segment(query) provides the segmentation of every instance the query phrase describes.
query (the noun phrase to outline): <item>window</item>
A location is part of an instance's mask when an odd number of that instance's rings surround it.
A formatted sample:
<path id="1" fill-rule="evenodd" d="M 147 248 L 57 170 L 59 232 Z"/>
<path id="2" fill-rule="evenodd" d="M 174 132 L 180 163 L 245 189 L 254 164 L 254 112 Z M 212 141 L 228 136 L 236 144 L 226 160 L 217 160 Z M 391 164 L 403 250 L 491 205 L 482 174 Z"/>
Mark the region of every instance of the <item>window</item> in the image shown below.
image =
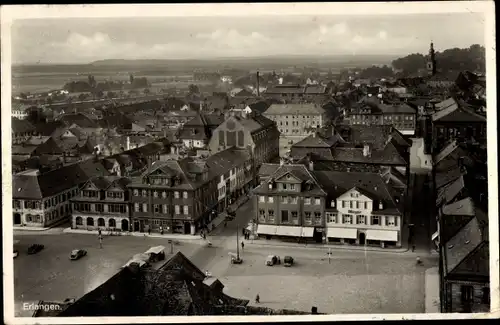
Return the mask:
<path id="1" fill-rule="evenodd" d="M 103 218 L 98 218 L 98 225 L 99 227 L 103 227 L 105 226 L 105 222 Z"/>
<path id="2" fill-rule="evenodd" d="M 154 198 L 158 198 L 158 191 L 154 191 L 153 194 Z"/>
<path id="3" fill-rule="evenodd" d="M 295 184 L 290 184 L 290 190 L 293 190 L 291 191 L 295 190 Z"/>
<path id="4" fill-rule="evenodd" d="M 188 198 L 188 193 L 189 192 L 185 191 L 183 193 L 183 198 L 186 199 Z"/>
<path id="5" fill-rule="evenodd" d="M 259 211 L 259 218 L 261 221 L 265 221 L 265 210 L 261 209 Z"/>
<path id="6" fill-rule="evenodd" d="M 274 202 L 274 198 L 271 196 L 269 196 L 268 199 L 268 203 L 273 203 Z"/>
<path id="7" fill-rule="evenodd" d="M 321 212 L 314 212 L 315 222 L 316 224 L 320 224 L 321 222 Z"/>
<path id="8" fill-rule="evenodd" d="M 349 201 L 350 203 L 350 208 L 353 209 L 354 209 L 354 202 L 356 201 Z"/>
<path id="9" fill-rule="evenodd" d="M 321 203 L 321 202 L 320 198 L 315 198 L 315 205 L 320 205 Z"/>
<path id="10" fill-rule="evenodd" d="M 282 184 L 282 189 L 285 190 L 287 189 L 287 184 L 285 183 Z"/>
<path id="11" fill-rule="evenodd" d="M 280 221 L 285 222 L 289 222 L 288 213 L 288 211 L 286 210 L 282 210 L 281 213 L 281 218 L 282 220 Z"/>
<path id="12" fill-rule="evenodd" d="M 281 202 L 284 203 L 288 203 L 288 198 L 285 196 L 281 196 Z"/>
<path id="13" fill-rule="evenodd" d="M 162 207 L 162 212 L 165 214 L 169 213 L 168 212 L 168 206 L 167 204 L 163 204 Z"/>
<path id="14" fill-rule="evenodd" d="M 298 198 L 296 197 L 290 197 L 289 199 L 289 203 L 293 204 L 297 204 L 298 202 Z"/>
<path id="15" fill-rule="evenodd" d="M 268 216 L 270 221 L 274 221 L 274 210 L 268 210 Z"/>
<path id="16" fill-rule="evenodd" d="M 462 285 L 461 288 L 461 299 L 462 303 L 471 303 L 473 300 L 474 289 L 473 286 L 469 285 Z"/>
<path id="17" fill-rule="evenodd" d="M 380 225 L 380 217 L 378 216 L 372 216 L 371 224 L 374 225 Z"/>
<path id="18" fill-rule="evenodd" d="M 159 204 L 155 204 L 153 205 L 154 211 L 155 213 L 159 213 L 161 212 L 160 207 L 160 205 Z"/>
<path id="19" fill-rule="evenodd" d="M 143 212 L 147 212 L 148 211 L 147 204 L 145 203 L 142 204 L 143 210 Z"/>
<path id="20" fill-rule="evenodd" d="M 347 203 L 345 203 L 347 202 L 343 200 L 342 203 L 342 208 L 346 208 Z"/>
<path id="21" fill-rule="evenodd" d="M 102 212 L 104 211 L 103 204 L 96 204 L 95 206 L 95 210 L 98 212 Z"/>
<path id="22" fill-rule="evenodd" d="M 175 191 L 174 194 L 174 198 L 178 199 L 179 197 L 180 199 L 180 195 L 178 191 Z"/>
<path id="23" fill-rule="evenodd" d="M 311 221 L 311 212 L 305 212 L 305 222 L 310 223 Z"/>
<path id="24" fill-rule="evenodd" d="M 365 201 L 364 204 L 364 209 L 367 210 L 368 208 L 368 202 Z"/>
<path id="25" fill-rule="evenodd" d="M 304 199 L 304 204 L 309 205 L 311 204 L 311 198 L 307 197 L 305 198 Z"/>
<path id="26" fill-rule="evenodd" d="M 352 194 L 351 192 L 351 197 L 356 198 L 360 195 L 359 194 L 354 192 Z"/>
<path id="27" fill-rule="evenodd" d="M 88 217 L 87 220 L 87 226 L 94 226 L 94 219 L 90 217 Z"/>
<path id="28" fill-rule="evenodd" d="M 147 197 L 147 191 L 146 190 L 142 190 L 142 197 Z"/>
<path id="29" fill-rule="evenodd" d="M 485 287 L 483 288 L 482 289 L 482 303 L 485 304 L 490 304 L 490 288 L 486 287 Z"/>
<path id="30" fill-rule="evenodd" d="M 135 203 L 134 206 L 134 210 L 135 212 L 139 212 L 140 210 L 139 211 L 140 207 L 139 209 L 139 203 Z"/>
<path id="31" fill-rule="evenodd" d="M 333 208 L 335 208 L 335 200 L 331 200 L 330 202 L 330 206 Z"/>
<path id="32" fill-rule="evenodd" d="M 162 198 L 166 198 L 167 196 L 167 192 L 166 191 L 162 191 Z"/>
<path id="33" fill-rule="evenodd" d="M 357 217 L 357 224 L 366 224 L 366 216 L 364 215 L 359 215 L 355 216 Z"/>
<path id="34" fill-rule="evenodd" d="M 189 210 L 187 205 L 184 205 L 183 208 L 183 213 L 184 215 L 188 215 L 189 214 Z"/>
<path id="35" fill-rule="evenodd" d="M 265 196 L 259 196 L 259 202 L 264 203 L 265 203 Z"/>
<path id="36" fill-rule="evenodd" d="M 296 220 L 297 218 L 298 220 L 298 212 L 296 211 L 292 211 L 291 213 L 292 219 Z"/>
<path id="37" fill-rule="evenodd" d="M 175 214 L 180 214 L 180 206 L 179 205 L 175 205 Z"/>
<path id="38" fill-rule="evenodd" d="M 334 213 L 328 212 L 326 214 L 328 224 L 329 223 L 337 223 L 337 215 Z"/>
<path id="39" fill-rule="evenodd" d="M 343 217 L 343 223 L 346 224 L 352 224 L 352 215 L 348 214 L 344 214 Z"/>
<path id="40" fill-rule="evenodd" d="M 81 217 L 76 217 L 76 225 L 83 225 L 83 221 Z"/>

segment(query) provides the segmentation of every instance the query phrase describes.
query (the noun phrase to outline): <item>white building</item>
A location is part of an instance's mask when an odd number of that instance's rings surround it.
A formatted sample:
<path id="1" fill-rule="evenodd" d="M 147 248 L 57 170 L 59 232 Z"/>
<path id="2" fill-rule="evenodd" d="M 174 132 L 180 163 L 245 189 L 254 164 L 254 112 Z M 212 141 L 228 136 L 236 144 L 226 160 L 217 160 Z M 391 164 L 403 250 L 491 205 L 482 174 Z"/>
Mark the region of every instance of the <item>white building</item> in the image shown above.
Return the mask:
<path id="1" fill-rule="evenodd" d="M 20 104 L 22 105 L 17 105 L 13 107 L 12 108 L 11 114 L 12 116 L 21 120 L 28 118 L 28 106 L 24 105 Z"/>

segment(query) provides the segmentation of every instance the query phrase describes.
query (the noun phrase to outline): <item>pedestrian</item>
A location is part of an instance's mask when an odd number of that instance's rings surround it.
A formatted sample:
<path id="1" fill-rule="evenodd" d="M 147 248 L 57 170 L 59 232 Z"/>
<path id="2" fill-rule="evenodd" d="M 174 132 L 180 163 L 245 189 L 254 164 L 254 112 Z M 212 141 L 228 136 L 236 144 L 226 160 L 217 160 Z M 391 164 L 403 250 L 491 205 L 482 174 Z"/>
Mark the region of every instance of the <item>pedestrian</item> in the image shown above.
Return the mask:
<path id="1" fill-rule="evenodd" d="M 100 249 L 104 248 L 102 246 L 102 236 L 99 235 L 99 241 Z"/>
<path id="2" fill-rule="evenodd" d="M 244 243 L 242 240 L 241 245 L 243 251 L 244 248 Z"/>
<path id="3" fill-rule="evenodd" d="M 148 227 L 148 235 L 151 235 L 151 229 L 152 228 Z"/>
<path id="4" fill-rule="evenodd" d="M 245 228 L 242 228 L 242 235 L 246 236 L 246 232 Z"/>
<path id="5" fill-rule="evenodd" d="M 101 236 L 102 232 L 101 234 L 101 230 L 99 227 L 98 231 L 98 235 Z"/>
<path id="6" fill-rule="evenodd" d="M 162 236 L 164 232 L 163 233 L 163 228 L 164 227 L 160 226 L 160 232 Z"/>
<path id="7" fill-rule="evenodd" d="M 255 298 L 255 302 L 258 303 L 260 303 L 260 297 L 258 293 Z"/>
<path id="8" fill-rule="evenodd" d="M 414 243 L 412 246 L 412 252 L 415 252 L 416 246 Z"/>

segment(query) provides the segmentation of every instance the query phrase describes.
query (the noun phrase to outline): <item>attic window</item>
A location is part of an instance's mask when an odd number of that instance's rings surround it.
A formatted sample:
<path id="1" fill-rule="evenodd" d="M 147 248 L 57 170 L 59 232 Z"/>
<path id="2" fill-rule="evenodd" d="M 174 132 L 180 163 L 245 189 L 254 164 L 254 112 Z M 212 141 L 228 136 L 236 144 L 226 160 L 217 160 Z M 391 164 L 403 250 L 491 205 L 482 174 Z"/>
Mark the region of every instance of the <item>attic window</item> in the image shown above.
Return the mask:
<path id="1" fill-rule="evenodd" d="M 466 240 L 465 243 L 465 244 L 469 244 L 470 242 L 470 240 Z"/>
<path id="2" fill-rule="evenodd" d="M 335 206 L 335 200 L 331 200 L 331 207 L 334 208 Z"/>
<path id="3" fill-rule="evenodd" d="M 448 249 L 452 249 L 454 246 L 455 245 L 452 244 L 448 245 Z"/>
<path id="4" fill-rule="evenodd" d="M 379 210 L 382 210 L 383 208 L 383 202 L 379 202 Z"/>
<path id="5" fill-rule="evenodd" d="M 289 179 L 290 178 L 290 174 L 287 174 L 286 178 Z"/>
<path id="6" fill-rule="evenodd" d="M 270 190 L 271 190 L 273 189 L 273 185 L 272 180 L 271 183 L 270 181 L 268 185 Z"/>

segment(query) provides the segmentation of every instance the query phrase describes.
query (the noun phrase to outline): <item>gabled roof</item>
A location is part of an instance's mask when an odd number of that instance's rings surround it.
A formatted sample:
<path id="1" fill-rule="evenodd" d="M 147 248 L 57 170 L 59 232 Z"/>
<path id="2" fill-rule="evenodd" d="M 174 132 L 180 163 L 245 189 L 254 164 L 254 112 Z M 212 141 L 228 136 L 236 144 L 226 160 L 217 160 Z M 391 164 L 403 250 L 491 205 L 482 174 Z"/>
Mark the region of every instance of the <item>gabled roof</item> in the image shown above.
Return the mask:
<path id="1" fill-rule="evenodd" d="M 456 167 L 447 171 L 443 172 L 436 173 L 435 184 L 436 182 L 436 188 L 438 189 L 443 186 L 447 185 L 466 173 L 466 170 L 463 169 L 458 166 L 456 166 Z"/>
<path id="2" fill-rule="evenodd" d="M 38 200 L 44 198 L 54 195 L 78 185 L 82 184 L 91 178 L 100 175 L 109 175 L 109 173 L 100 162 L 95 162 L 91 160 L 86 160 L 81 162 L 65 166 L 49 172 L 41 174 L 30 175 L 22 174 L 17 174 L 13 175 L 13 198 Z"/>
<path id="3" fill-rule="evenodd" d="M 461 103 L 459 104 L 455 99 L 453 104 L 436 112 L 432 116 L 432 121 L 435 122 L 479 122 L 486 123 L 486 117 L 476 113 L 470 109 L 465 107 L 464 108 L 465 104 Z"/>
<path id="4" fill-rule="evenodd" d="M 87 183 L 95 184 L 94 185 L 95 187 L 101 190 L 106 190 L 112 186 L 114 184 L 119 188 L 123 189 L 121 190 L 126 190 L 128 185 L 131 181 L 129 178 L 117 176 L 99 176 L 89 180 Z"/>
<path id="5" fill-rule="evenodd" d="M 89 117 L 82 113 L 79 113 L 75 114 L 66 114 L 62 115 L 59 119 L 69 126 L 73 124 L 75 124 L 83 128 L 98 128 L 99 126 L 95 121 L 89 118 Z"/>
<path id="6" fill-rule="evenodd" d="M 453 182 L 445 186 L 438 189 L 437 194 L 436 204 L 440 206 L 443 204 L 447 204 L 457 197 L 457 196 L 461 191 L 465 189 L 465 184 L 463 176 L 461 176 Z"/>
<path id="7" fill-rule="evenodd" d="M 445 253 L 445 270 L 446 274 L 452 273 L 456 267 L 474 251 L 483 241 L 480 227 L 476 218 L 472 218 L 461 230 L 445 243 L 444 249 Z"/>
<path id="8" fill-rule="evenodd" d="M 275 189 L 269 189 L 269 183 L 274 181 L 284 176 L 289 173 L 298 179 L 305 183 L 308 182 L 314 186 L 312 188 L 302 193 L 307 193 L 311 195 L 326 195 L 326 192 L 323 190 L 313 174 L 303 165 L 299 164 L 287 164 L 281 165 L 277 164 L 278 166 L 276 170 L 266 179 L 264 183 L 261 183 L 258 187 L 254 189 L 254 193 L 263 194 L 268 193 L 275 192 Z"/>
<path id="9" fill-rule="evenodd" d="M 266 110 L 264 114 L 267 115 L 314 115 L 325 114 L 326 112 L 320 105 L 309 103 L 302 104 L 273 104 Z"/>
<path id="10" fill-rule="evenodd" d="M 320 134 L 318 134 L 318 132 L 313 133 L 315 134 L 310 135 L 305 138 L 294 144 L 292 145 L 295 147 L 321 148 L 330 148 L 336 144 L 339 140 L 339 138 L 335 136 L 331 137 L 324 137 Z"/>
<path id="11" fill-rule="evenodd" d="M 15 133 L 19 133 L 34 132 L 36 128 L 29 121 L 25 120 L 21 120 L 14 117 L 12 117 L 11 120 L 11 127 L 13 132 Z"/>
<path id="12" fill-rule="evenodd" d="M 387 185 L 379 174 L 373 173 L 351 172 L 319 171 L 314 171 L 313 173 L 319 182 L 332 198 L 337 198 L 353 188 L 362 191 L 363 194 L 373 199 L 384 203 L 383 210 L 375 211 L 372 213 L 401 214 L 402 208 L 401 203 L 402 199 L 398 205 L 394 200 L 392 193 L 388 188 Z"/>
<path id="13" fill-rule="evenodd" d="M 250 154 L 247 150 L 243 150 L 234 148 L 228 148 L 209 156 L 206 161 L 208 167 L 212 176 L 216 177 L 222 175 L 227 172 L 234 167 L 239 166 L 246 161 L 250 161 Z"/>
<path id="14" fill-rule="evenodd" d="M 263 163 L 260 168 L 258 172 L 258 175 L 261 177 L 267 177 L 275 173 L 276 171 L 280 166 L 279 164 L 267 163 Z"/>
<path id="15" fill-rule="evenodd" d="M 474 203 L 470 197 L 468 197 L 463 199 L 444 206 L 442 210 L 444 215 L 455 215 L 474 216 L 475 214 L 475 208 Z"/>

